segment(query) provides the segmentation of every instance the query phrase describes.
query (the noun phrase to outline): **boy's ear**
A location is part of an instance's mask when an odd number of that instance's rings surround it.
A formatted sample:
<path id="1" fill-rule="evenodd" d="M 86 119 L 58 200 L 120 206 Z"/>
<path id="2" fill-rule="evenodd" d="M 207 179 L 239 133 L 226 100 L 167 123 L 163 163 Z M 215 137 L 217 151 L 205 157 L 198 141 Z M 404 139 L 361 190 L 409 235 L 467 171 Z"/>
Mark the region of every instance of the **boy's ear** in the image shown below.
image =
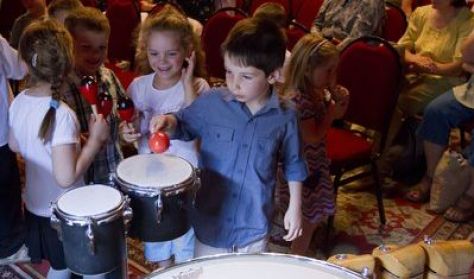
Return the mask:
<path id="1" fill-rule="evenodd" d="M 282 67 L 278 68 L 269 74 L 267 78 L 268 83 L 273 85 L 274 84 L 279 80 L 282 74 Z"/>

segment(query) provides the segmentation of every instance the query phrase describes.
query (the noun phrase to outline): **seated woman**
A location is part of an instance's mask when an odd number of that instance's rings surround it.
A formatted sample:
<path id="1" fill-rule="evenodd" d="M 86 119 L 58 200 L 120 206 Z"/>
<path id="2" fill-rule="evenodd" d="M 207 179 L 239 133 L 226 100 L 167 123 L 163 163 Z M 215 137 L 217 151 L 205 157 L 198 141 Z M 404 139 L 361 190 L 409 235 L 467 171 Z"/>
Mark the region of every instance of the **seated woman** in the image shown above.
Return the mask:
<path id="1" fill-rule="evenodd" d="M 473 75 L 468 82 L 452 89 L 433 100 L 426 108 L 423 120 L 418 132 L 423 141 L 427 166 L 427 170 L 423 179 L 415 188 L 407 193 L 406 198 L 415 202 L 426 202 L 429 198 L 433 174 L 436 167 L 448 143 L 450 130 L 465 121 L 474 119 L 474 76 Z M 456 222 L 460 222 L 467 221 L 474 216 L 474 153 L 468 158 L 470 169 L 470 185 L 468 189 L 455 205 L 447 210 L 444 215 L 446 219 Z M 474 74 L 474 32 L 468 38 L 465 42 L 462 49 L 463 59 L 463 68 L 470 73 Z M 474 141 L 472 141 L 471 148 L 474 148 Z"/>
<path id="2" fill-rule="evenodd" d="M 465 0 L 432 0 L 432 5 L 424 6 L 417 8 L 410 18 L 408 29 L 397 44 L 405 48 L 405 60 L 407 67 L 406 83 L 400 94 L 397 106 L 392 121 L 387 143 L 390 144 L 400 128 L 403 117 L 422 115 L 426 105 L 438 96 L 453 87 L 467 81 L 462 72 L 460 46 L 474 27 L 473 23 L 472 12 L 467 8 Z"/>
<path id="3" fill-rule="evenodd" d="M 369 35 L 381 35 L 383 19 L 385 15 L 385 4 L 384 0 L 325 0 L 322 5 L 314 21 L 314 25 L 311 31 L 320 33 L 326 38 L 331 40 L 336 43 L 339 43 L 338 48 L 342 49 L 351 41 L 362 36 Z"/>

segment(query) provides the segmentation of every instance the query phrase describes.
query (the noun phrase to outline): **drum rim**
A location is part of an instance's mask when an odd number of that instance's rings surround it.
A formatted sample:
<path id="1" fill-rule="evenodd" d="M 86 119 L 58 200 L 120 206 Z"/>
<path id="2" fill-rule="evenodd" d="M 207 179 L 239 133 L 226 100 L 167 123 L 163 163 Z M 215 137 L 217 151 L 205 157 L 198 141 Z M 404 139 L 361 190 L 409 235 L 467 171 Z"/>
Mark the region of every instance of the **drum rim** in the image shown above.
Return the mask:
<path id="1" fill-rule="evenodd" d="M 160 155 L 162 156 L 179 158 L 184 161 L 191 169 L 191 175 L 181 182 L 180 183 L 162 187 L 151 186 L 139 186 L 127 181 L 123 179 L 118 175 L 117 171 L 120 165 L 127 159 L 145 155 L 154 155 L 152 154 L 137 154 L 121 161 L 118 165 L 113 175 L 115 180 L 119 185 L 121 190 L 127 193 L 131 193 L 136 194 L 140 196 L 151 197 L 155 197 L 162 194 L 166 196 L 178 194 L 185 191 L 190 188 L 195 184 L 197 177 L 197 169 L 187 160 L 179 156 L 167 154 Z"/>
<path id="2" fill-rule="evenodd" d="M 326 261 L 318 260 L 311 258 L 303 256 L 289 254 L 266 252 L 262 253 L 229 253 L 206 256 L 201 257 L 189 260 L 177 265 L 176 265 L 152 272 L 144 279 L 151 279 L 158 275 L 162 275 L 173 270 L 194 264 L 204 262 L 209 260 L 224 259 L 233 257 L 242 258 L 250 257 L 255 256 L 268 256 L 271 258 L 288 258 L 308 263 L 314 264 L 318 263 L 331 268 L 343 271 L 352 275 L 356 278 L 365 278 L 361 274 L 344 267 L 333 264 Z"/>
<path id="3" fill-rule="evenodd" d="M 122 194 L 122 192 L 110 186 L 105 185 L 101 184 L 96 184 L 92 185 L 86 185 L 81 187 L 102 186 L 110 188 L 115 190 L 119 193 L 120 197 L 120 201 L 117 206 L 102 213 L 88 216 L 79 216 L 73 215 L 64 211 L 59 208 L 58 203 L 61 197 L 70 192 L 70 191 L 65 192 L 60 195 L 56 200 L 57 201 L 52 202 L 51 207 L 53 214 L 57 214 L 58 217 L 69 225 L 76 225 L 85 226 L 91 223 L 91 222 L 100 225 L 101 223 L 108 222 L 114 220 L 120 216 L 118 213 L 124 210 L 127 206 L 127 197 Z M 75 189 L 82 188 L 80 187 Z"/>

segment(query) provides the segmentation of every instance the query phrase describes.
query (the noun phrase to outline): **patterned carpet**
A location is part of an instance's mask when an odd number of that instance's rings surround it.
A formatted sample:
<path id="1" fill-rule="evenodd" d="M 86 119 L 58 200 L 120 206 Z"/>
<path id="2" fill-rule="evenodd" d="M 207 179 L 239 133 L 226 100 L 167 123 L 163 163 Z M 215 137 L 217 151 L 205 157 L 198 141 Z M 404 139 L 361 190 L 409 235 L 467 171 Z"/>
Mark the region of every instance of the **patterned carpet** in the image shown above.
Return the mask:
<path id="1" fill-rule="evenodd" d="M 474 221 L 464 224 L 457 224 L 446 221 L 443 217 L 427 213 L 425 207 L 406 202 L 399 198 L 399 194 L 384 199 L 387 221 L 385 228 L 380 230 L 376 203 L 374 195 L 364 190 L 347 188 L 339 190 L 337 211 L 335 221 L 335 230 L 331 237 L 334 245 L 330 254 L 345 252 L 357 254 L 370 253 L 373 248 L 381 244 L 393 244 L 404 245 L 422 240 L 425 235 L 429 235 L 436 239 L 466 239 L 472 235 L 474 230 Z M 48 267 L 46 263 L 39 265 L 27 263 L 15 265 L 0 266 L 0 279 L 23 278 L 44 278 Z M 130 278 L 141 278 L 159 267 L 144 262 L 142 248 L 139 242 L 134 240 L 129 240 L 128 244 L 129 262 L 128 260 Z M 270 243 L 271 252 L 288 252 L 288 248 L 277 243 Z M 313 246 L 317 246 L 323 241 L 324 231 L 322 230 L 315 239 Z M 273 234 L 281 233 L 280 221 L 276 217 Z M 313 256 L 319 259 L 323 259 L 323 255 L 317 248 L 313 247 Z"/>

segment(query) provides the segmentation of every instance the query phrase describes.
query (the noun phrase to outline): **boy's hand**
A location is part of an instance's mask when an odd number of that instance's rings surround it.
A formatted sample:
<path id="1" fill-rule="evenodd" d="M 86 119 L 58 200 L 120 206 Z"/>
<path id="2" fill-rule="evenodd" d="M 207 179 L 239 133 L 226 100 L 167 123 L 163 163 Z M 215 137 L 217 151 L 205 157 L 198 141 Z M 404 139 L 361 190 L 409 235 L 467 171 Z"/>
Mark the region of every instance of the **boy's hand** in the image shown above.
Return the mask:
<path id="1" fill-rule="evenodd" d="M 152 117 L 150 121 L 149 129 L 151 134 L 152 134 L 158 131 L 163 131 L 170 135 L 174 134 L 177 124 L 177 120 L 175 116 L 171 115 L 157 115 Z"/>
<path id="2" fill-rule="evenodd" d="M 136 141 L 141 137 L 141 133 L 138 133 L 135 128 L 133 123 L 127 123 L 126 121 L 122 121 L 119 125 L 119 133 L 123 141 L 128 142 L 126 143 L 131 143 Z"/>
<path id="3" fill-rule="evenodd" d="M 284 228 L 288 231 L 287 235 L 283 236 L 283 239 L 287 241 L 292 241 L 298 237 L 302 235 L 302 217 L 301 206 L 294 206 L 290 203 L 289 207 L 285 214 L 284 219 Z"/>

